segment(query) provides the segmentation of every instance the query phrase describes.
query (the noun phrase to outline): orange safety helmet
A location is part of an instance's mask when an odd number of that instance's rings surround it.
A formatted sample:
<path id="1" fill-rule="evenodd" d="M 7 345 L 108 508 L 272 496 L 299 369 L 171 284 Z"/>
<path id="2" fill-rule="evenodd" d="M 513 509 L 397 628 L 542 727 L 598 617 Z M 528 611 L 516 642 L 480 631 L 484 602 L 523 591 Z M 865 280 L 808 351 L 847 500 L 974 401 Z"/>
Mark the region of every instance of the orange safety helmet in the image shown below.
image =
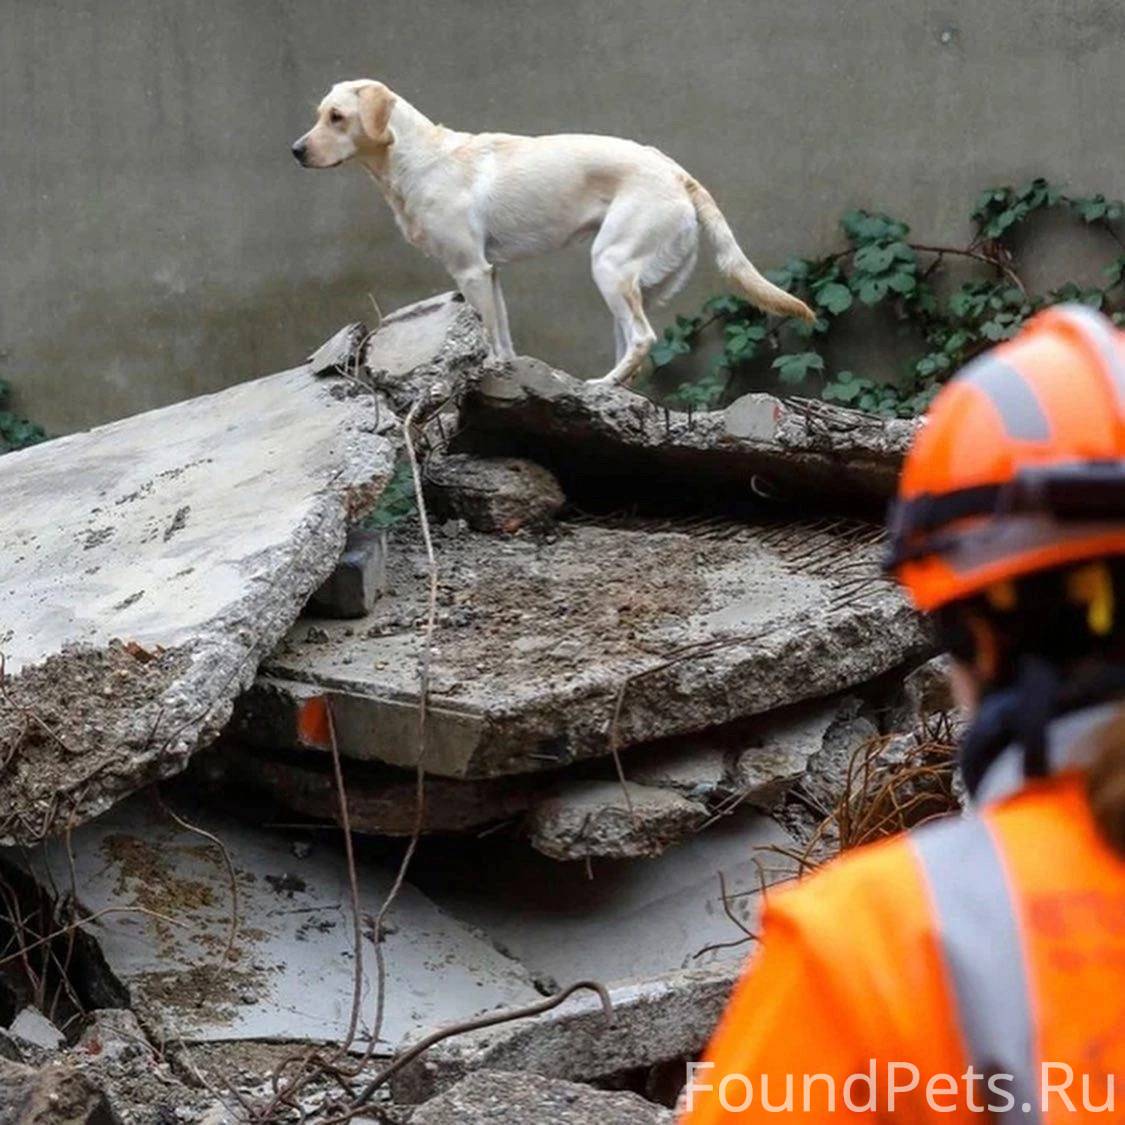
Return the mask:
<path id="1" fill-rule="evenodd" d="M 906 459 L 890 516 L 890 550 L 886 565 L 907 588 L 919 610 L 930 611 L 1022 575 L 1088 559 L 1125 553 L 1125 338 L 1106 317 L 1082 305 L 1062 305 L 1037 314 L 1017 336 L 968 364 L 937 396 Z"/>

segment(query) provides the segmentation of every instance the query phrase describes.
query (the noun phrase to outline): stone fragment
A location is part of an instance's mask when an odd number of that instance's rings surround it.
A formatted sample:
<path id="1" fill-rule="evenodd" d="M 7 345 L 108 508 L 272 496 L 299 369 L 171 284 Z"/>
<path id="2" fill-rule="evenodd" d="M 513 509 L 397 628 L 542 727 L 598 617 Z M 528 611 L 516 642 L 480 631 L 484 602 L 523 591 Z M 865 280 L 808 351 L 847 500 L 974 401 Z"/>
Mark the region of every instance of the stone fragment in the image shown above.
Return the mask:
<path id="1" fill-rule="evenodd" d="M 307 362 L 313 375 L 337 375 L 354 376 L 358 374 L 360 369 L 360 352 L 364 341 L 368 335 L 367 327 L 361 321 L 342 327 L 310 356 Z"/>
<path id="2" fill-rule="evenodd" d="M 411 1125 L 487 1125 L 492 1122 L 501 1125 L 517 1122 L 557 1125 L 672 1125 L 673 1113 L 630 1092 L 608 1092 L 570 1082 L 548 1079 L 532 1074 L 486 1070 L 470 1075 L 445 1092 L 420 1107 L 411 1118 Z"/>
<path id="3" fill-rule="evenodd" d="M 614 1012 L 612 1025 L 608 1027 L 598 997 L 579 994 L 544 1015 L 458 1036 L 439 1043 L 391 1079 L 395 1101 L 416 1105 L 448 1090 L 472 1072 L 483 1070 L 514 1071 L 573 1081 L 600 1081 L 625 1071 L 696 1055 L 708 1041 L 742 968 L 738 964 L 708 969 L 689 970 L 610 989 Z"/>
<path id="4" fill-rule="evenodd" d="M 134 1012 L 128 1009 L 99 1009 L 90 1013 L 89 1022 L 79 1039 L 76 1049 L 91 1057 L 106 1061 L 121 1062 L 137 1059 L 152 1059 L 156 1054 L 141 1027 Z"/>
<path id="5" fill-rule="evenodd" d="M 27 1007 L 19 1012 L 9 1028 L 9 1032 L 12 1037 L 48 1051 L 59 1049 L 65 1042 L 65 1037 L 54 1024 L 35 1008 Z"/>
<path id="6" fill-rule="evenodd" d="M 348 525 L 369 510 L 389 478 L 396 455 L 397 430 L 391 412 L 343 378 L 317 378 L 304 366 L 0 458 L 0 541 L 5 544 L 4 581 L 0 588 L 0 651 L 4 652 L 6 684 L 0 702 L 0 840 L 31 842 L 97 814 L 134 789 L 182 770 L 192 754 L 224 727 L 234 698 L 252 680 L 260 658 L 278 642 L 339 558 Z"/>
<path id="7" fill-rule="evenodd" d="M 440 518 L 461 518 L 472 528 L 481 532 L 510 534 L 523 528 L 537 528 L 547 526 L 565 503 L 565 497 L 555 477 L 535 462 L 519 458 L 480 458 L 465 454 L 447 454 L 430 458 L 425 467 L 426 497 L 433 513 Z"/>
<path id="8" fill-rule="evenodd" d="M 671 790 L 690 800 L 704 802 L 714 801 L 732 790 L 731 753 L 725 746 L 709 744 L 700 738 L 653 750 L 638 750 L 627 766 L 626 772 L 629 780 L 645 786 Z"/>
<path id="9" fill-rule="evenodd" d="M 308 608 L 311 613 L 342 619 L 360 618 L 366 615 L 386 588 L 386 532 L 356 528 L 348 532 L 344 550 L 334 570 L 312 596 Z"/>
<path id="10" fill-rule="evenodd" d="M 61 1063 L 52 1063 L 39 1069 L 0 1059 L 0 1121 L 14 1125 L 121 1125 L 121 1120 L 111 1107 L 102 1091 L 84 1074 Z"/>
<path id="11" fill-rule="evenodd" d="M 620 859 L 659 855 L 670 845 L 679 841 L 707 818 L 707 807 L 671 791 L 615 780 L 575 782 L 531 811 L 526 824 L 531 844 L 539 852 L 557 860 L 572 860 L 596 857 Z"/>

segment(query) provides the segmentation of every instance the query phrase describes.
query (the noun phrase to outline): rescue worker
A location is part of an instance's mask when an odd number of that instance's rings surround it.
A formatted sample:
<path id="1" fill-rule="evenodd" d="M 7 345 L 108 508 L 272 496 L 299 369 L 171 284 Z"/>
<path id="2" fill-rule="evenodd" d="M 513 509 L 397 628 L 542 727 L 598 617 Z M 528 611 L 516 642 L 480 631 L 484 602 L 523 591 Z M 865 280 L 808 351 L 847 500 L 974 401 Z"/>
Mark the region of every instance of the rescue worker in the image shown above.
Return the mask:
<path id="1" fill-rule="evenodd" d="M 931 613 L 954 665 L 953 692 L 974 718 L 959 758 L 973 810 L 847 854 L 796 885 L 769 895 L 760 943 L 702 1062 L 692 1064 L 681 1121 L 694 1125 L 786 1119 L 825 1122 L 852 1115 L 876 1121 L 1045 1123 L 1125 1120 L 1125 500 L 1125 335 L 1088 307 L 1060 306 L 1037 315 L 1017 336 L 972 362 L 940 392 L 906 459 L 891 517 L 889 564 L 920 610 Z"/>

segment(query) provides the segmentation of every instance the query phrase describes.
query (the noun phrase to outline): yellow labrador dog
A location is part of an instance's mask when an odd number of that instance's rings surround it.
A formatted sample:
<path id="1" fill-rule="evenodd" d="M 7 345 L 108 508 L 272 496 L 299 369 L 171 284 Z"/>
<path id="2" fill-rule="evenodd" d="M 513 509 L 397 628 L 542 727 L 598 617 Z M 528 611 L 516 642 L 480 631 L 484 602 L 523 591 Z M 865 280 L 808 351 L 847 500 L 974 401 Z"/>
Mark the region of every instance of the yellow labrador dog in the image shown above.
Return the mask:
<path id="1" fill-rule="evenodd" d="M 686 281 L 695 264 L 700 225 L 708 237 L 719 269 L 757 308 L 813 321 L 809 306 L 765 279 L 744 255 L 710 193 L 677 164 L 656 149 L 623 139 L 594 135 L 519 136 L 496 133 L 469 134 L 438 126 L 381 82 L 356 80 L 336 84 L 320 104 L 315 125 L 292 145 L 293 156 L 307 168 L 331 168 L 355 159 L 374 177 L 408 242 L 442 262 L 469 303 L 481 314 L 491 351 L 502 360 L 515 356 L 496 266 L 566 246 L 579 237 L 592 235 L 592 274 L 615 323 L 616 364 L 598 383 L 624 384 L 638 371 L 656 337 L 644 311 L 645 299 L 666 300 Z"/>

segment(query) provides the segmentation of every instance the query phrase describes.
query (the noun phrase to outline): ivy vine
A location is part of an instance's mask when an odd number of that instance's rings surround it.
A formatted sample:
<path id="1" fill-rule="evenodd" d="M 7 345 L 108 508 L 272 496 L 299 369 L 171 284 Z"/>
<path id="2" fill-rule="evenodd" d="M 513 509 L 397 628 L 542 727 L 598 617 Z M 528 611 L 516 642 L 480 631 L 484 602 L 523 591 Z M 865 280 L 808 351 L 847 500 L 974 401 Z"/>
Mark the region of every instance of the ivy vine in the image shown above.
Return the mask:
<path id="1" fill-rule="evenodd" d="M 828 400 L 887 416 L 911 416 L 924 410 L 947 378 L 980 351 L 1015 334 L 1031 314 L 1054 303 L 1078 301 L 1107 312 L 1121 325 L 1125 317 L 1125 244 L 1117 228 L 1125 214 L 1125 202 L 1100 196 L 1073 197 L 1041 177 L 1019 187 L 994 187 L 981 192 L 971 216 L 975 235 L 964 247 L 923 244 L 910 239 L 909 225 L 882 213 L 851 210 L 840 219 L 846 246 L 821 258 L 792 258 L 769 279 L 803 298 L 818 314 L 812 325 L 791 318 L 776 322 L 735 294 L 722 294 L 707 301 L 698 315 L 677 317 L 651 351 L 653 373 L 694 352 L 705 329 L 717 324 L 722 329 L 722 349 L 701 378 L 686 379 L 665 397 L 669 404 L 689 410 L 712 409 L 723 403 L 737 374 L 767 360 L 781 385 L 794 387 L 817 375 L 822 381 L 821 395 Z M 1031 293 L 1014 266 L 1013 237 L 1033 216 L 1054 209 L 1063 209 L 1081 223 L 1101 229 L 1118 253 L 1104 271 L 1104 285 L 1085 288 L 1072 281 L 1042 293 Z M 844 370 L 828 371 L 822 348 L 833 332 L 861 307 L 882 309 L 894 320 L 914 328 L 922 350 L 893 381 Z M 971 263 L 981 275 L 946 293 L 935 284 L 944 261 L 953 258 Z"/>
<path id="2" fill-rule="evenodd" d="M 14 413 L 8 409 L 11 390 L 10 385 L 0 378 L 0 454 L 32 445 L 45 440 L 47 436 L 42 427 Z"/>

